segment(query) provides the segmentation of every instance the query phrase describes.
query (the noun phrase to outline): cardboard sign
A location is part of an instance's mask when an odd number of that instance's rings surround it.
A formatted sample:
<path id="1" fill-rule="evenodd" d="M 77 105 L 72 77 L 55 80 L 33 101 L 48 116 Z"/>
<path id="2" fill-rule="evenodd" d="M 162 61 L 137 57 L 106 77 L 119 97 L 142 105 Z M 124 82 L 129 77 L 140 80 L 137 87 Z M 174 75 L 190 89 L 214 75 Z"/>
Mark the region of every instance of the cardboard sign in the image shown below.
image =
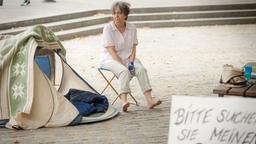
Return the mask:
<path id="1" fill-rule="evenodd" d="M 169 136 L 168 143 L 171 144 L 256 144 L 256 99 L 251 98 L 235 97 L 211 97 L 179 96 L 172 96 L 171 110 L 170 119 Z"/>

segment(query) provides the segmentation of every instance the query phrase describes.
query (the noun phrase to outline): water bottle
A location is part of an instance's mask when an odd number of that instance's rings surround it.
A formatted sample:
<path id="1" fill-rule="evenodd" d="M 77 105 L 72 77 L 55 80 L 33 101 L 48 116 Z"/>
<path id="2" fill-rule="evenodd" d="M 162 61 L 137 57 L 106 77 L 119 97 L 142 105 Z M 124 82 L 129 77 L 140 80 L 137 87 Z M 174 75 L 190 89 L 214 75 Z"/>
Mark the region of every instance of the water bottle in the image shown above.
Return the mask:
<path id="1" fill-rule="evenodd" d="M 132 63 L 131 61 L 128 65 L 128 70 L 130 71 L 131 75 L 135 75 L 135 69 L 133 61 Z"/>
<path id="2" fill-rule="evenodd" d="M 251 78 L 252 68 L 251 66 L 247 66 L 247 64 L 244 68 L 244 72 L 245 78 L 248 82 Z"/>

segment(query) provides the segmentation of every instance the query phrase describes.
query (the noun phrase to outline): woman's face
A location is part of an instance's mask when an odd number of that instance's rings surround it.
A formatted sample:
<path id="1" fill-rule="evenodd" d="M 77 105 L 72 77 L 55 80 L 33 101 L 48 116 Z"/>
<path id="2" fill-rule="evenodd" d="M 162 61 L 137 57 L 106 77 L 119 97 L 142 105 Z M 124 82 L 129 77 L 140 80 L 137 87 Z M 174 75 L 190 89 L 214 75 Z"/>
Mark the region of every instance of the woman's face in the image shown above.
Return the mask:
<path id="1" fill-rule="evenodd" d="M 126 16 L 124 14 L 120 9 L 119 7 L 115 7 L 112 14 L 113 16 L 113 17 L 115 24 L 124 24 Z"/>

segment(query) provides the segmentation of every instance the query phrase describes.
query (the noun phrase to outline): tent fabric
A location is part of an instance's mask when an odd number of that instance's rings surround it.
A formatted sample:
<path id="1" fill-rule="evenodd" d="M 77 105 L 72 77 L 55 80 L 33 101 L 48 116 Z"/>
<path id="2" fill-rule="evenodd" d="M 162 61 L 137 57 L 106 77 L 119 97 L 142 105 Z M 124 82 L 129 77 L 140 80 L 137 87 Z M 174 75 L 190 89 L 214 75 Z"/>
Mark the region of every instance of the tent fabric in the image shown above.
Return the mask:
<path id="1" fill-rule="evenodd" d="M 0 110 L 1 119 L 9 118 L 10 120 L 8 124 L 11 127 L 18 125 L 24 128 L 36 128 L 40 127 L 44 125 L 49 126 L 55 125 L 57 126 L 66 125 L 71 122 L 78 112 L 74 107 L 74 106 L 67 101 L 62 97 L 50 86 L 44 86 L 49 84 L 45 83 L 46 80 L 38 81 L 34 79 L 43 75 L 40 70 L 38 71 L 33 71 L 38 68 L 34 65 L 34 55 L 37 47 L 40 46 L 40 47 L 47 46 L 48 49 L 54 50 L 58 50 L 61 54 L 65 55 L 65 50 L 56 36 L 50 30 L 43 26 L 36 26 L 22 33 L 15 36 L 9 36 L 5 39 L 1 39 L 0 44 L 0 69 L 1 91 L 0 95 L 1 101 L 1 112 Z M 47 97 L 53 95 L 53 102 L 52 109 L 48 109 L 47 108 L 48 112 L 44 111 L 43 113 L 40 113 L 41 108 L 45 105 L 40 105 L 42 101 L 37 99 L 45 98 L 45 104 L 49 102 Z M 69 110 L 69 116 L 62 111 L 64 110 Z M 62 121 L 58 121 L 60 117 Z M 42 117 L 46 118 L 44 121 Z M 48 96 L 47 91 L 49 94 Z"/>
<path id="2" fill-rule="evenodd" d="M 64 72 L 63 73 L 59 91 L 52 82 L 39 68 L 34 59 L 37 48 L 45 48 L 61 56 L 63 66 L 68 64 L 64 63 L 63 62 L 66 52 L 64 48 L 56 36 L 47 28 L 41 25 L 39 25 L 15 36 L 0 36 L 0 89 L 1 87 L 0 96 L 0 120 L 5 119 L 9 119 L 9 122 L 5 126 L 9 128 L 14 128 L 33 129 L 41 127 L 53 127 L 69 125 L 77 116 L 79 112 L 63 95 L 71 88 L 82 88 L 89 91 L 96 92 L 89 84 L 84 82 L 68 65 L 63 71 L 68 71 L 68 73 Z M 106 120 L 108 116 L 112 117 L 118 113 L 112 111 L 111 115 L 105 116 Z M 72 79 L 66 79 L 71 76 Z"/>
<path id="3" fill-rule="evenodd" d="M 110 119 L 118 115 L 119 113 L 114 107 L 110 106 L 109 107 L 107 111 L 108 112 L 102 113 L 98 113 L 94 114 L 89 117 L 82 117 L 82 120 L 78 123 L 80 124 L 93 123 L 106 120 Z"/>
<path id="4" fill-rule="evenodd" d="M 67 94 L 70 89 L 78 89 L 86 91 L 94 92 L 95 93 L 99 93 L 85 81 L 76 73 L 74 69 L 72 69 L 70 65 L 66 64 L 68 63 L 64 61 L 61 61 L 63 68 L 63 75 L 61 81 L 61 83 L 58 90 L 60 93 L 64 95 Z"/>

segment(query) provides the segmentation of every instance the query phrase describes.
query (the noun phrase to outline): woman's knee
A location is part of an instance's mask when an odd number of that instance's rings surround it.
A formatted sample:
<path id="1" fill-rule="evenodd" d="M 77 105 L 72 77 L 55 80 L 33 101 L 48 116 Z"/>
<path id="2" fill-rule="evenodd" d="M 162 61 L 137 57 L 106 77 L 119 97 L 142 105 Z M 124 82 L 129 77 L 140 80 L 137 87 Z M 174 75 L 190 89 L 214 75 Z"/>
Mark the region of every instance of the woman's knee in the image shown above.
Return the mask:
<path id="1" fill-rule="evenodd" d="M 125 77 L 129 78 L 130 74 L 130 71 L 128 69 L 124 69 L 119 73 L 119 77 L 120 77 L 127 78 Z"/>

